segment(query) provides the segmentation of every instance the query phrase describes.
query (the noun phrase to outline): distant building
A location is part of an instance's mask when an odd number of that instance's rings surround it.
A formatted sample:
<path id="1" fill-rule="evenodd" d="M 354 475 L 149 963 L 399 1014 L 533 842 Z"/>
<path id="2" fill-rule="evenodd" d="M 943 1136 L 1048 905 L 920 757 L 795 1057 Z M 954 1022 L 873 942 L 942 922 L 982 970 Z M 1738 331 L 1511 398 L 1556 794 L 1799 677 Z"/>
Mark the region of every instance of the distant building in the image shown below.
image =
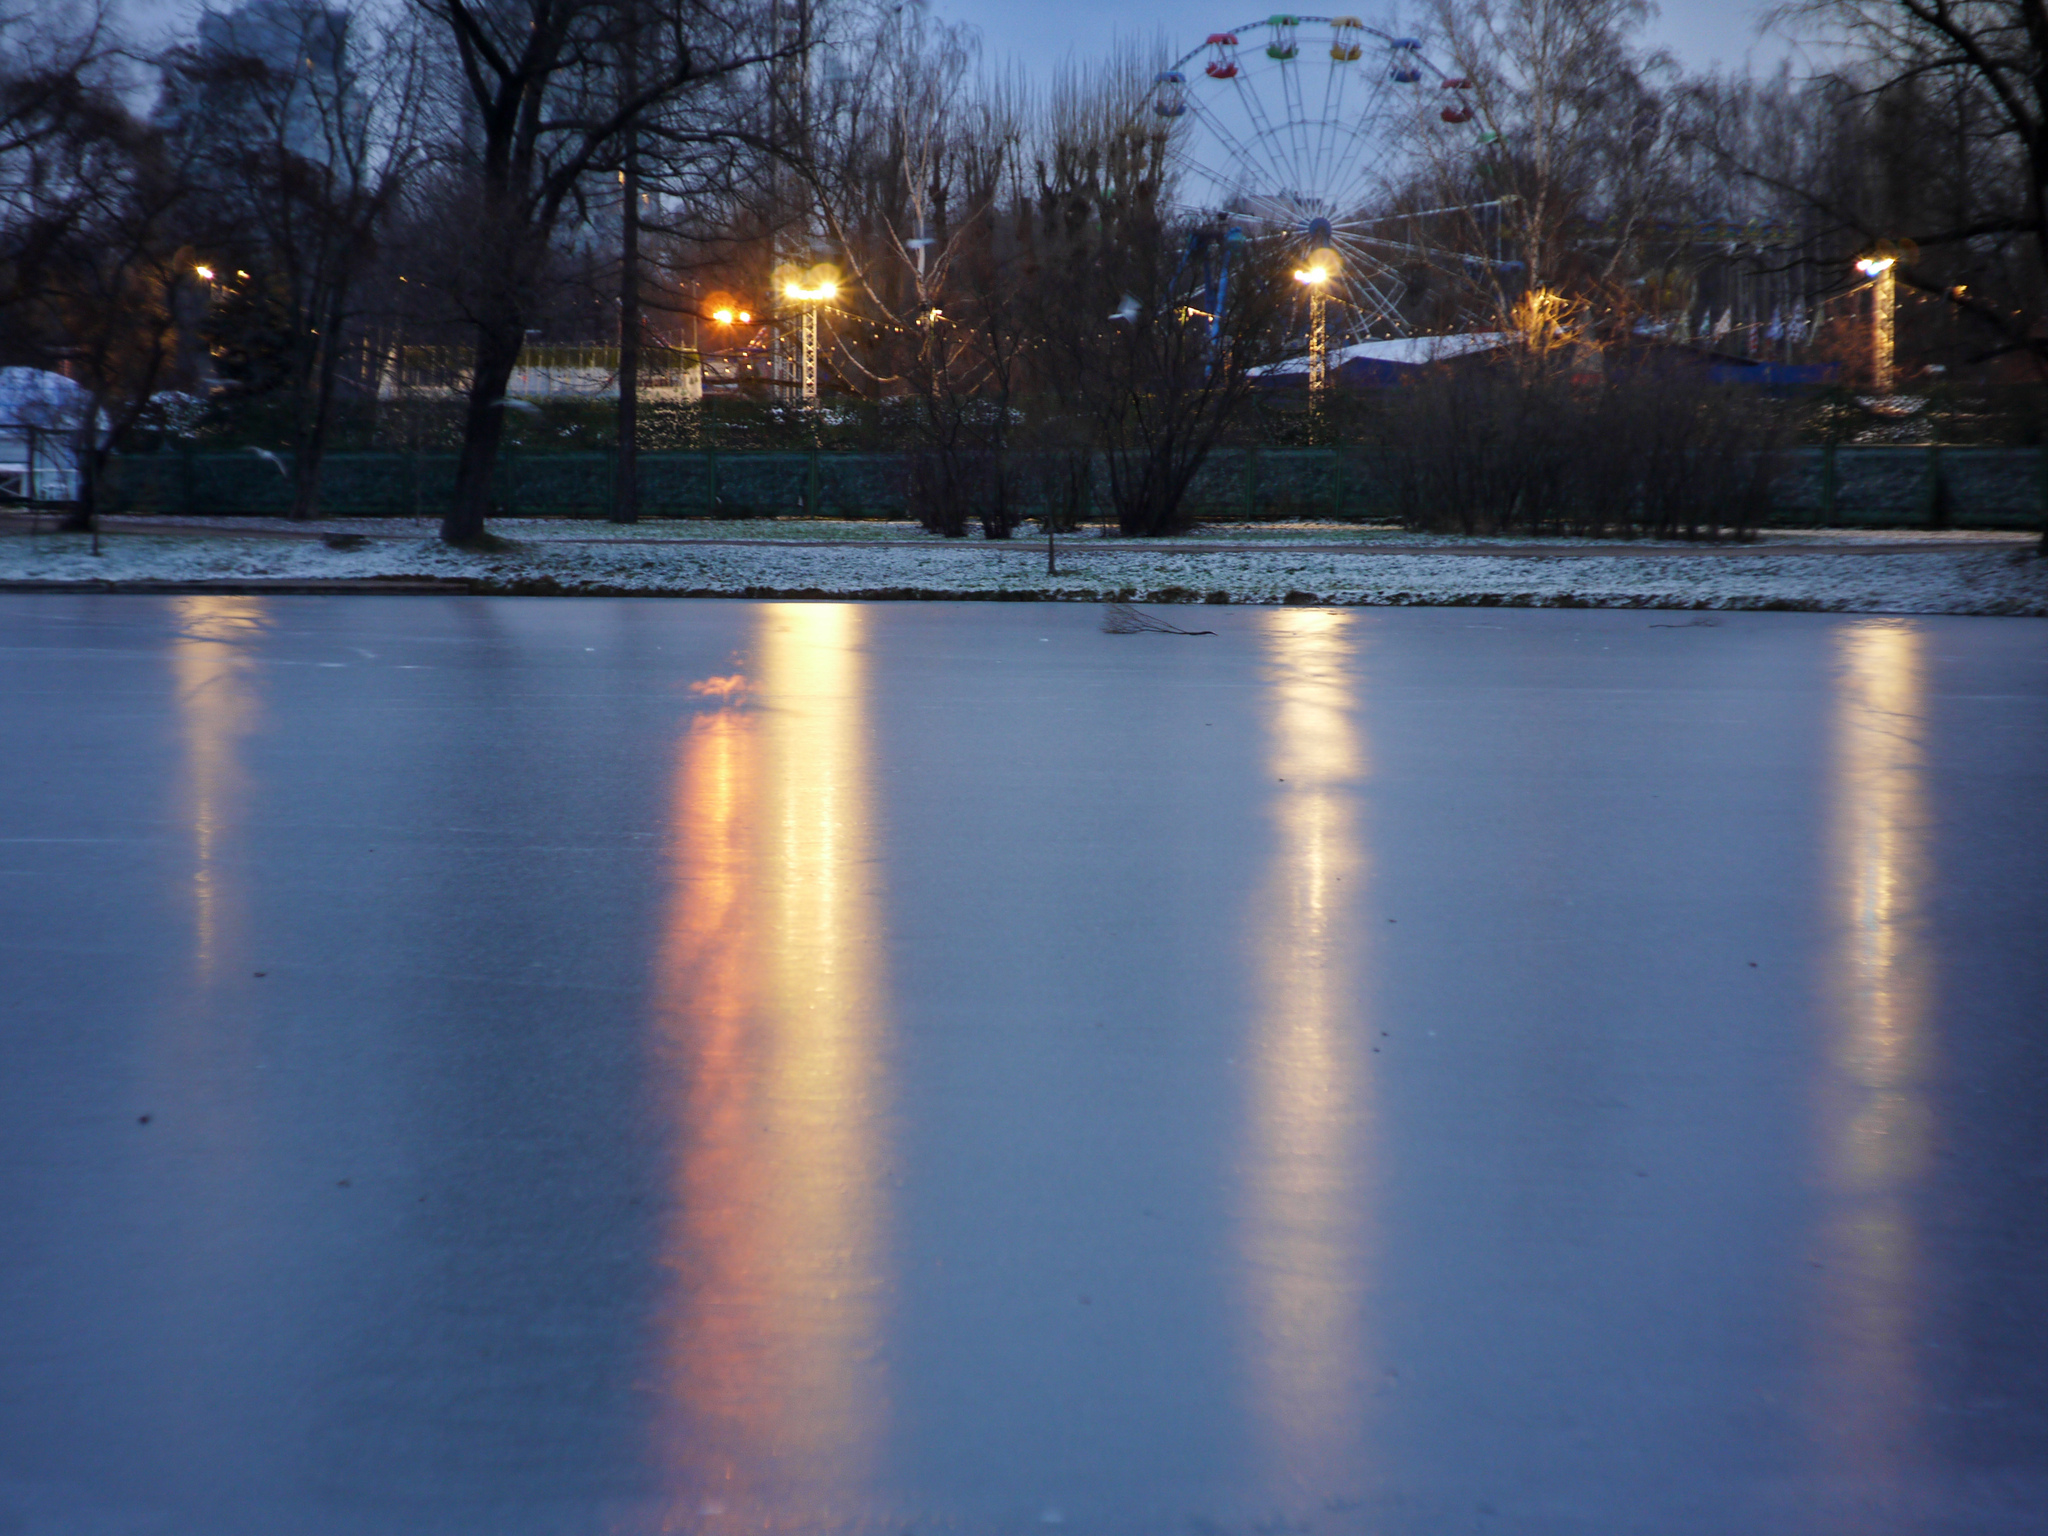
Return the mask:
<path id="1" fill-rule="evenodd" d="M 1351 387 L 1370 387 L 1397 383 L 1413 377 L 1431 365 L 1492 352 L 1517 342 L 1518 334 L 1513 332 L 1475 332 L 1383 339 L 1330 348 L 1325 359 L 1330 380 Z M 1309 376 L 1309 358 L 1298 354 L 1267 365 L 1254 366 L 1246 371 L 1260 388 L 1306 387 Z"/>
<path id="2" fill-rule="evenodd" d="M 347 104 L 348 89 L 344 68 L 350 14 L 305 0 L 254 0 L 232 11 L 203 13 L 197 27 L 197 42 L 186 65 L 170 72 L 158 118 L 168 125 L 215 131 L 228 127 L 273 131 L 281 109 L 284 147 L 294 154 L 318 162 L 328 158 L 335 113 Z M 252 63 L 262 68 L 260 74 L 245 68 Z"/>

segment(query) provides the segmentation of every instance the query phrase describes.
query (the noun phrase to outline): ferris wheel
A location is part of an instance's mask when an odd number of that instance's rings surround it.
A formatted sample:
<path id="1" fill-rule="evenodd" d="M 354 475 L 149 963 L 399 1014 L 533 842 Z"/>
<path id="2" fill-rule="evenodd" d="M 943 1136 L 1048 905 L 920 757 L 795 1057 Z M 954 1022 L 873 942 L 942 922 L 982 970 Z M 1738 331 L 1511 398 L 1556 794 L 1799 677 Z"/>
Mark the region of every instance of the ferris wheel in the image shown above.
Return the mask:
<path id="1" fill-rule="evenodd" d="M 1386 258 L 1397 251 L 1389 221 L 1372 217 L 1376 195 L 1390 189 L 1401 148 L 1417 125 L 1431 119 L 1454 125 L 1473 123 L 1468 80 L 1446 72 L 1429 59 L 1419 38 L 1395 36 L 1352 16 L 1325 17 L 1282 14 L 1213 34 L 1154 78 L 1152 111 L 1174 123 L 1169 148 L 1179 175 L 1179 199 L 1257 237 L 1290 241 L 1302 250 L 1300 308 L 1310 323 L 1312 377 L 1320 383 L 1325 306 L 1340 344 L 1401 327 L 1398 306 L 1405 286 Z"/>

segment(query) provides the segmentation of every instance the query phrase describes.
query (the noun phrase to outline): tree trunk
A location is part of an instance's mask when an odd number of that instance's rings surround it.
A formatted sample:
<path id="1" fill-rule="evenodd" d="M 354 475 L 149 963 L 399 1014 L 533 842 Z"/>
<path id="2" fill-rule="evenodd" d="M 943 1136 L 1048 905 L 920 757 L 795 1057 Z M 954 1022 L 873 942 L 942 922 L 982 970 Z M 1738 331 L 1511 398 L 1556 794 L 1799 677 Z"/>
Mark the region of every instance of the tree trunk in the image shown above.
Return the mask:
<path id="1" fill-rule="evenodd" d="M 504 428 L 505 394 L 523 339 L 522 316 L 514 312 L 479 323 L 472 383 L 465 416 L 464 437 L 452 499 L 442 524 L 441 537 L 447 543 L 461 545 L 480 543 L 488 537 L 486 522 L 491 513 L 492 479 Z"/>
<path id="2" fill-rule="evenodd" d="M 96 398 L 88 410 L 85 426 L 80 433 L 78 496 L 60 526 L 63 532 L 92 532 L 97 553 L 97 520 L 101 475 L 105 456 L 100 445 L 100 408 Z"/>
<path id="3" fill-rule="evenodd" d="M 79 458 L 78 496 L 59 525 L 61 532 L 97 532 L 96 519 L 98 498 L 99 456 L 96 450 L 89 447 Z"/>
<path id="4" fill-rule="evenodd" d="M 290 516 L 294 520 L 312 520 L 320 515 L 320 478 L 331 424 L 341 353 L 341 314 L 346 300 L 339 290 L 323 321 L 324 344 L 315 364 L 311 402 L 303 401 L 294 466 L 294 498 Z"/>
<path id="5" fill-rule="evenodd" d="M 622 240 L 618 384 L 619 392 L 617 468 L 612 522 L 633 523 L 638 521 L 637 472 L 637 416 L 640 345 L 639 216 L 640 181 L 636 134 L 628 133 L 623 170 Z M 631 38 L 623 59 L 625 87 L 630 95 L 636 88 L 635 54 L 638 38 Z"/>

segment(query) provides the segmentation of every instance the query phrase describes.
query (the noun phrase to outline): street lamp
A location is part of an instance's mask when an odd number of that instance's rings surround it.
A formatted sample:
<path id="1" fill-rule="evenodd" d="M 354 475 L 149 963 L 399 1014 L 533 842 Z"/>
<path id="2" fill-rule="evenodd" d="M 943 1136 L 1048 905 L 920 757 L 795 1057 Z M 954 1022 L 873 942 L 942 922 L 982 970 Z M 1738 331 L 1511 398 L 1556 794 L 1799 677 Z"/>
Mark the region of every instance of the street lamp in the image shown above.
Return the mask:
<path id="1" fill-rule="evenodd" d="M 1326 288 L 1331 274 L 1329 268 L 1319 263 L 1294 271 L 1293 278 L 1308 289 L 1310 308 L 1309 369 L 1309 385 L 1312 395 L 1320 396 L 1326 386 L 1326 329 L 1325 314 Z"/>
<path id="2" fill-rule="evenodd" d="M 1858 260 L 1855 264 L 1857 270 L 1873 281 L 1872 331 L 1874 387 L 1881 396 L 1892 391 L 1895 335 L 1894 323 L 1896 258 L 1889 256 L 1873 256 Z"/>
<path id="3" fill-rule="evenodd" d="M 821 280 L 809 285 L 793 281 L 787 283 L 783 290 L 786 298 L 801 306 L 801 341 L 800 396 L 806 402 L 814 402 L 817 397 L 817 305 L 835 300 L 838 291 L 836 283 L 830 280 Z"/>

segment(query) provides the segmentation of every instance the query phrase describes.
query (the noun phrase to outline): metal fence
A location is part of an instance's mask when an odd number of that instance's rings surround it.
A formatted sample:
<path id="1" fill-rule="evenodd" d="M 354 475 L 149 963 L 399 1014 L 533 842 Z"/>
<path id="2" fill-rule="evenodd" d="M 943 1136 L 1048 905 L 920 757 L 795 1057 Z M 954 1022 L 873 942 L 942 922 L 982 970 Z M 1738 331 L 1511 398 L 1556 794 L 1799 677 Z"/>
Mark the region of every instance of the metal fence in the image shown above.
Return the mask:
<path id="1" fill-rule="evenodd" d="M 74 432 L 29 425 L 0 423 L 0 503 L 31 506 L 69 503 L 76 499 L 80 485 Z"/>
<path id="2" fill-rule="evenodd" d="M 2035 527 L 2048 517 L 2048 448 L 1843 447 L 1796 449 L 1778 483 L 1771 521 L 1783 525 L 1841 524 L 1888 527 Z M 704 450 L 643 453 L 638 459 L 640 513 L 655 518 L 816 516 L 850 518 L 905 517 L 908 457 L 893 453 Z M 1382 448 L 1345 447 L 1305 449 L 1225 448 L 1212 452 L 1189 489 L 1189 510 L 1207 520 L 1370 519 L 1390 515 Z M 276 463 L 253 454 L 187 450 L 116 458 L 108 470 L 105 504 L 109 510 L 177 516 L 284 516 L 291 509 L 291 483 Z M 452 494 L 455 454 L 345 453 L 327 456 L 321 472 L 322 513 L 341 516 L 440 516 Z M 603 518 L 613 506 L 616 460 L 610 452 L 513 452 L 501 456 L 492 495 L 497 515 Z"/>

